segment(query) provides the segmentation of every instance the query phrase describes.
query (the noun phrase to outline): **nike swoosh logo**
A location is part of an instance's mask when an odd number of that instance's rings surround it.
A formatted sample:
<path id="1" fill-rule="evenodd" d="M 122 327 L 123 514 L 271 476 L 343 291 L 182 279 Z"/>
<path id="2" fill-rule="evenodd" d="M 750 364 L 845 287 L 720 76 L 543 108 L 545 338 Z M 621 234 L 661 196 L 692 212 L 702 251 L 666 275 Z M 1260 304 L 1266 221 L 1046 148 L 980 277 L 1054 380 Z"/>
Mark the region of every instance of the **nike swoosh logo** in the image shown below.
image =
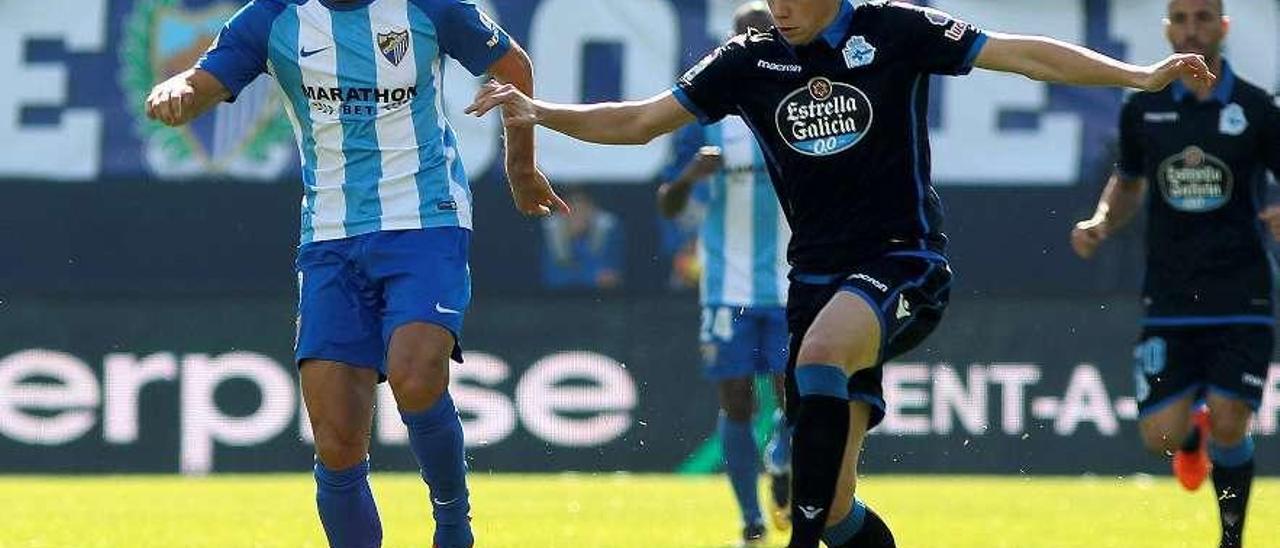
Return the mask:
<path id="1" fill-rule="evenodd" d="M 325 47 L 318 49 L 309 51 L 304 48 L 300 49 L 300 56 L 304 58 L 311 56 L 329 49 L 329 47 Z"/>
<path id="2" fill-rule="evenodd" d="M 435 308 L 437 312 L 444 314 L 452 314 L 456 315 L 461 313 L 460 311 L 444 307 L 440 303 L 436 303 Z"/>

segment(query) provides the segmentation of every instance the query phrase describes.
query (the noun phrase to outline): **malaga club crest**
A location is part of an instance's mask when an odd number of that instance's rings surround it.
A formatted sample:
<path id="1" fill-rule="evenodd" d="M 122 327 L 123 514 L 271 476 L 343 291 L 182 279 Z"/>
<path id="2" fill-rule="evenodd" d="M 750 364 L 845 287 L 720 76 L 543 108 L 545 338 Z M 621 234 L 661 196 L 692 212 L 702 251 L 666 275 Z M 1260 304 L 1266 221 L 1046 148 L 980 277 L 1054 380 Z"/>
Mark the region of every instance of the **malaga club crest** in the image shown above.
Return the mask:
<path id="1" fill-rule="evenodd" d="M 398 66 L 408 52 L 410 43 L 410 36 L 407 30 L 400 30 L 384 33 L 377 34 L 377 42 L 379 49 L 386 60 L 392 64 Z"/>
<path id="2" fill-rule="evenodd" d="M 860 89 L 842 82 L 834 82 L 828 78 L 818 77 L 809 81 L 806 86 L 793 92 L 783 99 L 775 116 L 778 131 L 785 142 L 795 151 L 808 156 L 829 156 L 843 152 L 857 145 L 870 129 L 874 118 L 871 102 Z"/>
<path id="3" fill-rule="evenodd" d="M 134 117 L 137 134 L 143 144 L 144 161 L 150 170 L 161 177 L 174 178 L 220 174 L 253 179 L 275 179 L 294 166 L 295 148 L 291 126 L 285 117 L 272 80 L 262 77 L 242 90 L 235 103 L 221 105 L 187 126 L 171 128 L 147 119 L 142 99 L 153 85 L 191 67 L 213 43 L 224 23 L 239 9 L 243 2 L 224 0 L 136 0 L 122 30 L 119 79 L 128 110 Z"/>

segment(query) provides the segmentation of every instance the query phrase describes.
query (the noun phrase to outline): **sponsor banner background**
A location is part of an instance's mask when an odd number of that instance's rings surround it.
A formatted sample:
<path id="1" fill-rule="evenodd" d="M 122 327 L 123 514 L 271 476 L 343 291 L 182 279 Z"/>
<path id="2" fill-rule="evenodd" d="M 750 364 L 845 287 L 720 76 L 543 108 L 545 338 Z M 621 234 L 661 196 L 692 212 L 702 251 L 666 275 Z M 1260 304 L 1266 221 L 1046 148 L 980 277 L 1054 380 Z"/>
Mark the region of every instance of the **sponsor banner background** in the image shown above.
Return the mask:
<path id="1" fill-rule="evenodd" d="M 180 303 L 133 298 L 100 302 L 33 300 L 6 304 L 0 348 L 0 422 L 0 469 L 8 472 L 243 471 L 291 470 L 306 467 L 311 453 L 300 418 L 290 351 L 292 303 L 281 299 L 190 299 Z M 1136 308 L 1110 299 L 987 299 L 959 299 L 939 331 L 923 348 L 895 362 L 886 373 L 887 419 L 873 436 L 863 457 L 868 469 L 898 472 L 1024 473 L 1030 474 L 1163 472 L 1159 459 L 1148 458 L 1139 445 L 1134 418 L 1130 356 Z M 535 299 L 478 300 L 467 329 L 468 362 L 454 368 L 455 396 L 463 413 L 474 469 L 509 471 L 596 470 L 672 471 L 714 431 L 714 390 L 700 378 L 696 336 L 698 310 L 689 300 L 574 297 L 550 301 Z M 374 463 L 393 470 L 414 468 L 389 400 L 384 400 L 374 427 Z M 1280 451 L 1280 365 L 1275 365 L 1256 425 L 1260 452 Z M 1276 461 L 1263 459 L 1258 464 L 1264 473 L 1280 473 Z"/>
<path id="2" fill-rule="evenodd" d="M 236 3 L 228 0 L 47 0 L 0 4 L 0 67 L 8 77 L 0 98 L 0 305 L 0 472 L 209 471 L 298 470 L 311 460 L 291 359 L 298 204 L 296 151 L 265 81 L 237 108 L 224 107 L 190 131 L 166 132 L 139 119 L 137 108 L 148 85 L 193 59 Z M 864 453 L 869 469 L 906 472 L 1052 473 L 1164 471 L 1140 449 L 1127 398 L 1134 392 L 1130 361 L 1142 264 L 1141 224 L 1114 238 L 1092 264 L 1075 260 L 1066 243 L 1070 225 L 1090 212 L 1110 168 L 1120 91 L 1071 89 L 981 73 L 934 82 L 930 116 L 936 179 L 948 210 L 947 226 L 957 276 L 953 311 L 925 347 L 893 364 L 887 390 L 893 410 Z M 646 147 L 587 147 L 544 132 L 540 138 L 541 162 L 557 183 L 587 192 L 625 233 L 620 286 L 610 289 L 551 289 L 544 282 L 548 228 L 514 212 L 501 177 L 498 120 L 453 116 L 477 199 L 473 262 L 476 302 L 467 319 L 468 364 L 455 369 L 475 469 L 504 471 L 603 470 L 675 470 L 714 430 L 715 396 L 698 374 L 696 294 L 671 282 L 680 265 L 678 230 L 656 218 L 653 193 L 672 144 L 663 138 Z M 481 0 L 534 56 L 539 94 L 555 101 L 639 98 L 665 88 L 723 35 L 733 0 Z M 937 0 L 929 3 L 990 29 L 1049 34 L 1140 63 L 1162 58 L 1168 50 L 1158 24 L 1166 0 L 1086 0 L 1046 3 L 1011 0 Z M 1280 2 L 1235 0 L 1230 55 L 1242 76 L 1272 90 L 1280 81 Z M 412 469 L 393 413 L 375 427 L 375 467 Z M 1273 367 L 1257 429 L 1262 453 L 1277 452 L 1277 368 Z M 447 71 L 446 107 L 456 114 L 478 84 L 453 63 Z M 1280 474 L 1275 461 L 1262 460 L 1262 471 Z"/>

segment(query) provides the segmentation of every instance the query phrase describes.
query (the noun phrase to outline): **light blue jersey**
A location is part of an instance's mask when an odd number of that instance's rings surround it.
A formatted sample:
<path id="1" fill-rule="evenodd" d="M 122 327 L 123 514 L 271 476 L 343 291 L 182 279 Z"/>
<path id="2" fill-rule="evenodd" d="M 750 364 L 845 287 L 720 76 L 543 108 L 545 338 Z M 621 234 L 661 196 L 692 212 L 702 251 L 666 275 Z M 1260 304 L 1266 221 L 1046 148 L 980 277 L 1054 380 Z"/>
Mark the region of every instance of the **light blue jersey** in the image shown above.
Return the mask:
<path id="1" fill-rule="evenodd" d="M 785 307 L 788 286 L 786 253 L 790 231 L 772 185 L 761 150 L 749 128 L 740 118 L 730 117 L 719 123 L 705 127 L 691 126 L 679 137 L 676 168 L 680 169 L 703 145 L 720 147 L 725 166 L 697 189 L 693 197 L 705 204 L 706 215 L 701 225 L 698 252 L 702 266 L 701 301 L 705 307 Z"/>
<path id="2" fill-rule="evenodd" d="M 235 95 L 258 75 L 268 72 L 278 83 L 301 153 L 304 191 L 301 213 L 301 243 L 339 239 L 380 231 L 443 227 L 471 228 L 472 203 L 470 187 L 458 151 L 456 137 L 442 109 L 442 63 L 445 56 L 454 57 L 476 76 L 483 73 L 512 46 L 508 35 L 468 0 L 253 0 L 232 18 L 197 67 L 211 73 Z"/>

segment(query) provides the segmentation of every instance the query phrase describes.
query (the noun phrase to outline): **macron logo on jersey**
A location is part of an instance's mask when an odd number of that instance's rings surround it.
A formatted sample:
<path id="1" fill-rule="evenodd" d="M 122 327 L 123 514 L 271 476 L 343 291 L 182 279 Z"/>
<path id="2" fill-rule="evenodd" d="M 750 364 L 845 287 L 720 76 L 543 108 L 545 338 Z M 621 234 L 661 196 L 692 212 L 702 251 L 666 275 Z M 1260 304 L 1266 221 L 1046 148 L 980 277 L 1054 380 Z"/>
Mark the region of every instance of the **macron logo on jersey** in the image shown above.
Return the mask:
<path id="1" fill-rule="evenodd" d="M 799 65 L 778 64 L 762 60 L 759 60 L 757 64 L 758 68 L 764 69 L 777 72 L 794 73 L 799 73 L 803 71 L 803 67 Z"/>

